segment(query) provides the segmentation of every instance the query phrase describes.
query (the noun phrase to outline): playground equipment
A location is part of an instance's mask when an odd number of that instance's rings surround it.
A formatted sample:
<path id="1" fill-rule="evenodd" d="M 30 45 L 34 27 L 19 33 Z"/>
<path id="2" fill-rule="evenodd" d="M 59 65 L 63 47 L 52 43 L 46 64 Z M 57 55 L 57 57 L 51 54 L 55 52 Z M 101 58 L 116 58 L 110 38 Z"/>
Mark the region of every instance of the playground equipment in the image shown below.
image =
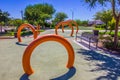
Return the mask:
<path id="1" fill-rule="evenodd" d="M 57 30 L 61 25 L 62 27 L 62 32 L 64 32 L 64 26 L 67 25 L 72 29 L 70 36 L 73 36 L 74 31 L 74 27 L 72 25 L 74 24 L 76 27 L 76 34 L 77 34 L 79 29 L 77 23 L 75 21 L 71 20 L 66 20 L 68 21 L 63 21 L 57 24 L 55 28 L 55 33 L 58 34 Z"/>
<path id="2" fill-rule="evenodd" d="M 30 58 L 33 51 L 37 46 L 44 42 L 49 41 L 55 41 L 60 43 L 67 49 L 68 55 L 68 62 L 66 67 L 68 68 L 72 68 L 74 63 L 74 59 L 75 55 L 74 57 L 74 52 L 73 48 L 69 42 L 67 42 L 69 41 L 64 38 L 60 36 L 52 34 L 50 34 L 48 35 L 41 36 L 30 43 L 26 49 L 23 55 L 22 64 L 23 62 L 23 68 L 26 74 L 30 75 L 34 72 L 30 64 Z"/>
<path id="3" fill-rule="evenodd" d="M 40 25 L 37 25 L 36 29 L 37 31 L 37 35 L 41 34 L 40 33 Z"/>
<path id="4" fill-rule="evenodd" d="M 20 25 L 20 27 L 18 29 L 17 34 L 18 42 L 22 42 L 20 35 L 22 29 L 26 27 L 30 28 L 31 29 L 33 33 L 34 39 L 36 39 L 38 34 L 39 34 L 38 30 L 40 27 L 39 25 L 37 29 L 36 29 L 30 24 L 24 24 Z"/>

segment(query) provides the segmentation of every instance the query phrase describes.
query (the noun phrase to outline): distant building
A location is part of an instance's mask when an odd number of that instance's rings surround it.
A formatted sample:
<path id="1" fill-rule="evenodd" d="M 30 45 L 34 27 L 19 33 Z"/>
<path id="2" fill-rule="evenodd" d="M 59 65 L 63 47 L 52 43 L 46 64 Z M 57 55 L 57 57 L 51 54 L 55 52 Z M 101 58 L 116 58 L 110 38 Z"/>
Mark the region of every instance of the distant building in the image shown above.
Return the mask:
<path id="1" fill-rule="evenodd" d="M 95 24 L 96 25 L 100 25 L 105 23 L 100 20 L 95 20 L 93 21 L 88 21 L 88 25 L 90 26 Z"/>

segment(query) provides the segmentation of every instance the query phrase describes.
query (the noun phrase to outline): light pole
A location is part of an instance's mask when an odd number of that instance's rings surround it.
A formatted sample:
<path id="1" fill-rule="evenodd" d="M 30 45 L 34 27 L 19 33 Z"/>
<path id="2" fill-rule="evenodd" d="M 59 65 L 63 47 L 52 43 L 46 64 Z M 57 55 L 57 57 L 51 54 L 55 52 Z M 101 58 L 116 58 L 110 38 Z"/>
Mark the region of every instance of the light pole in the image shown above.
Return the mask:
<path id="1" fill-rule="evenodd" d="M 72 14 L 72 21 L 74 17 L 74 12 L 75 11 L 71 10 Z"/>
<path id="2" fill-rule="evenodd" d="M 22 22 L 23 24 L 23 10 L 21 10 L 21 12 Z"/>

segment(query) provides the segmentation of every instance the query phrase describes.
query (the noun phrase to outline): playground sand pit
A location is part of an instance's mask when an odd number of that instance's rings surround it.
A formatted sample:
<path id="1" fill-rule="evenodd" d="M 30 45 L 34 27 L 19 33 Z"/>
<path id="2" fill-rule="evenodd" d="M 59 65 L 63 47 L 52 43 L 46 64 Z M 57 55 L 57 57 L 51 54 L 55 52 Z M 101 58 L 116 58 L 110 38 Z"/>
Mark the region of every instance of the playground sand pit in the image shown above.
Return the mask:
<path id="1" fill-rule="evenodd" d="M 68 69 L 66 66 L 68 59 L 68 54 L 66 50 L 63 45 L 57 42 L 51 41 L 46 42 L 41 44 L 35 48 L 32 54 L 30 62 L 31 62 L 31 65 L 34 70 L 34 72 L 32 75 L 28 76 L 25 75 L 24 72 L 22 64 L 22 60 L 23 54 L 26 48 L 33 39 L 34 38 L 28 37 L 22 38 L 22 42 L 19 44 L 16 42 L 19 40 L 15 39 L 4 39 L 0 40 L 0 80 L 28 80 L 26 79 L 33 80 L 120 80 L 120 59 L 119 57 L 103 53 L 104 52 L 98 51 L 86 50 L 77 44 L 72 41 L 75 39 L 75 33 L 73 37 L 70 37 L 70 31 L 65 31 L 63 34 L 61 30 L 59 30 L 58 34 L 63 36 L 68 39 L 72 46 L 74 50 L 75 54 L 75 59 L 74 66 L 72 69 Z M 54 30 L 46 30 L 46 31 L 41 33 L 39 36 L 41 36 L 47 34 L 54 34 Z"/>

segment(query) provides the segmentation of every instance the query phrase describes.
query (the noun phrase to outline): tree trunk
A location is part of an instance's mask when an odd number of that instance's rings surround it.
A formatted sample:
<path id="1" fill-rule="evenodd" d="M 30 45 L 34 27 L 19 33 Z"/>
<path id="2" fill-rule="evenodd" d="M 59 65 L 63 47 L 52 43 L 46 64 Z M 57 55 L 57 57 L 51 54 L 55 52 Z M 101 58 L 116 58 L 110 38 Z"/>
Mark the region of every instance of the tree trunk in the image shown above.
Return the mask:
<path id="1" fill-rule="evenodd" d="M 0 32 L 2 33 L 2 26 L 0 26 L 1 28 L 0 29 L 1 31 Z"/>
<path id="2" fill-rule="evenodd" d="M 111 0 L 112 9 L 113 13 L 113 15 L 116 21 L 115 28 L 114 41 L 114 48 L 117 48 L 118 38 L 118 29 L 120 17 L 120 11 L 117 16 L 116 11 L 115 5 L 115 3 L 116 5 L 115 0 Z"/>
<path id="3" fill-rule="evenodd" d="M 119 21 L 119 17 L 117 17 L 116 20 L 115 30 L 114 39 L 114 48 L 117 48 L 118 38 L 118 33 Z"/>

